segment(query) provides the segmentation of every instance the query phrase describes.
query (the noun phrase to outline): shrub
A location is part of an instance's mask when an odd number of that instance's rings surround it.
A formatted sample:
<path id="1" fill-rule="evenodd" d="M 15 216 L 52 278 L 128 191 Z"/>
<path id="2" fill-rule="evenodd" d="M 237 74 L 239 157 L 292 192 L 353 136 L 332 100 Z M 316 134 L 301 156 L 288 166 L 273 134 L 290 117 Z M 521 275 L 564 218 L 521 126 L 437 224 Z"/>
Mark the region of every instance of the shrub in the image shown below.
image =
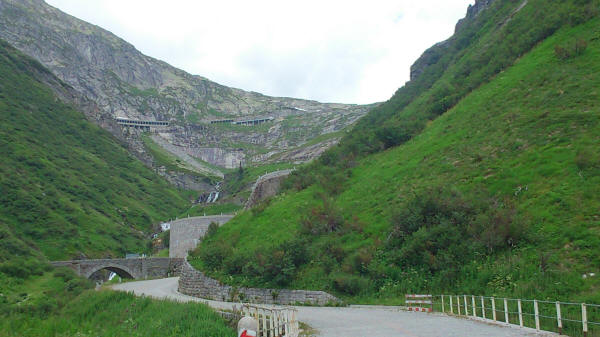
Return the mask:
<path id="1" fill-rule="evenodd" d="M 371 249 L 365 248 L 361 248 L 353 255 L 351 259 L 354 270 L 362 274 L 367 274 L 369 265 L 373 259 L 373 254 Z"/>
<path id="2" fill-rule="evenodd" d="M 251 211 L 254 216 L 256 216 L 262 213 L 270 204 L 273 199 L 274 198 L 271 197 L 267 198 L 258 203 L 256 206 L 252 207 Z"/>
<path id="3" fill-rule="evenodd" d="M 169 248 L 170 244 L 170 230 L 168 230 L 166 231 L 161 233 L 159 236 L 164 247 Z"/>
<path id="4" fill-rule="evenodd" d="M 561 60 L 566 60 L 583 54 L 587 48 L 588 44 L 586 40 L 582 39 L 575 39 L 570 41 L 565 45 L 555 45 L 554 49 L 556 57 Z"/>
<path id="5" fill-rule="evenodd" d="M 285 251 L 278 249 L 271 251 L 270 257 L 265 268 L 264 280 L 268 282 L 273 282 L 281 286 L 285 286 L 290 282 L 294 275 L 296 271 L 296 267 L 294 264 L 290 255 L 285 253 Z"/>
<path id="6" fill-rule="evenodd" d="M 232 274 L 241 274 L 245 265 L 247 261 L 247 258 L 240 254 L 235 253 L 229 255 L 224 258 L 223 263 L 224 266 L 227 273 Z"/>
<path id="7" fill-rule="evenodd" d="M 218 223 L 213 221 L 213 222 L 210 223 L 205 234 L 204 238 L 208 238 L 212 237 L 217 233 L 219 226 L 219 224 Z"/>
<path id="8" fill-rule="evenodd" d="M 54 276 L 62 279 L 66 282 L 71 280 L 76 277 L 76 276 L 75 272 L 71 269 L 66 267 L 60 267 L 56 268 L 53 274 Z"/>
<path id="9" fill-rule="evenodd" d="M 449 271 L 471 260 L 478 254 L 492 253 L 498 250 L 509 248 L 526 239 L 526 229 L 521 225 L 513 205 L 507 201 L 501 202 L 492 198 L 479 195 L 467 198 L 456 192 L 440 190 L 428 190 L 415 195 L 392 218 L 392 225 L 388 236 L 384 258 L 401 267 L 424 267 L 430 272 Z"/>
<path id="10" fill-rule="evenodd" d="M 588 170 L 595 170 L 600 169 L 600 155 L 597 154 L 592 150 L 588 148 L 578 150 L 575 159 L 575 163 L 579 169 L 583 171 Z"/>
<path id="11" fill-rule="evenodd" d="M 307 215 L 301 220 L 302 230 L 304 234 L 318 235 L 335 232 L 341 230 L 345 225 L 345 221 L 341 211 L 338 207 L 335 206 L 332 200 L 324 197 L 322 207 L 321 205 L 311 208 Z"/>
<path id="12" fill-rule="evenodd" d="M 204 262 L 207 268 L 214 270 L 218 269 L 222 266 L 224 259 L 232 254 L 232 248 L 229 244 L 224 241 L 219 241 L 214 244 L 208 245 L 202 245 L 200 250 L 199 255 Z"/>
<path id="13" fill-rule="evenodd" d="M 342 274 L 335 277 L 333 283 L 336 290 L 343 293 L 350 295 L 358 295 L 359 293 L 368 291 L 370 288 L 370 283 L 368 279 L 362 277 L 351 275 L 346 274 Z"/>

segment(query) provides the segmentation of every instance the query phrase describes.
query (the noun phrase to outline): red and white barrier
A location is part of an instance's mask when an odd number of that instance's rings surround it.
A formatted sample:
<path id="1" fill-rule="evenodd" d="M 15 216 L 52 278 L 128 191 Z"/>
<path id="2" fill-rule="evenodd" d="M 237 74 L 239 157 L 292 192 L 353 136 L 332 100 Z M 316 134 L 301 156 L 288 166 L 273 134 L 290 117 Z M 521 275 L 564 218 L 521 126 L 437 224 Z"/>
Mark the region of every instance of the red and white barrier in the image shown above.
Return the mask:
<path id="1" fill-rule="evenodd" d="M 405 303 L 409 306 L 407 307 L 408 311 L 423 312 L 433 312 L 433 306 L 432 295 L 426 294 L 406 294 L 405 297 L 406 298 Z M 428 307 L 420 306 L 410 306 L 413 304 L 428 305 Z"/>
<path id="2" fill-rule="evenodd" d="M 423 312 L 433 312 L 433 310 L 432 308 L 414 307 L 407 307 L 408 311 Z"/>

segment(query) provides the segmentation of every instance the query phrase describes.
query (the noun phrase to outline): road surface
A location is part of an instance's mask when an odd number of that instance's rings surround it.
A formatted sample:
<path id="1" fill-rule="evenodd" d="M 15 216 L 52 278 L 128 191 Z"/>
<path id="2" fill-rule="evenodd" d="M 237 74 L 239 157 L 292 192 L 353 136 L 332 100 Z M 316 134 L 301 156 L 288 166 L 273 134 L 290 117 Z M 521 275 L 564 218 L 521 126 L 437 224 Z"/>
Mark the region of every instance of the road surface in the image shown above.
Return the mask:
<path id="1" fill-rule="evenodd" d="M 308 324 L 319 332 L 319 336 L 328 337 L 388 337 L 393 336 L 408 337 L 498 337 L 537 336 L 559 336 L 551 333 L 537 333 L 532 329 L 505 326 L 487 323 L 435 313 L 431 314 L 402 311 L 394 308 L 361 306 L 343 308 L 331 307 L 312 307 L 298 306 L 298 319 Z M 168 299 L 183 302 L 193 301 L 202 302 L 218 309 L 231 309 L 235 303 L 206 300 L 177 293 L 177 287 L 178 277 L 171 278 L 143 281 L 131 282 L 114 285 L 113 289 L 125 291 L 132 291 L 136 294 L 162 299 Z"/>

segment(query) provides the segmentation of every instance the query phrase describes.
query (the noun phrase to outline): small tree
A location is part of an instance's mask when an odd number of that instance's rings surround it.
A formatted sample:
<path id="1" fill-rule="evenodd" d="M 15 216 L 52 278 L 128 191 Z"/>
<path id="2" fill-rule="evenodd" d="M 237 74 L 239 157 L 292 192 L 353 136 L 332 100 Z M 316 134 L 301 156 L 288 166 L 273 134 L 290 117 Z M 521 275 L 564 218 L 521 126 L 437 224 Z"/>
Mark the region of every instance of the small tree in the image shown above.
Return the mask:
<path id="1" fill-rule="evenodd" d="M 244 173 L 244 169 L 242 165 L 242 164 L 241 160 L 239 163 L 238 174 L 238 178 L 241 179 L 243 177 Z"/>

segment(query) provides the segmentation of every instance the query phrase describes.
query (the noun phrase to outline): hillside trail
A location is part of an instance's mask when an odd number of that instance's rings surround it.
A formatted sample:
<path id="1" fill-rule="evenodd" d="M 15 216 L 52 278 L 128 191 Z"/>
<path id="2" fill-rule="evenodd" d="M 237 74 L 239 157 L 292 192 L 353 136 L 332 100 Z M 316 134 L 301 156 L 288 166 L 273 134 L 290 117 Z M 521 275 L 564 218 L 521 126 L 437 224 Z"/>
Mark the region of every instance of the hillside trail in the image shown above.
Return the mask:
<path id="1" fill-rule="evenodd" d="M 438 313 L 420 313 L 403 311 L 393 307 L 374 306 L 320 307 L 296 306 L 299 320 L 307 324 L 318 331 L 318 336 L 329 337 L 389 337 L 393 336 L 406 337 L 506 337 L 529 336 L 558 336 L 558 334 L 537 332 L 533 329 L 499 325 L 445 315 Z M 177 291 L 178 277 L 162 279 L 131 282 L 114 285 L 111 287 L 116 290 L 132 292 L 137 295 L 142 295 L 160 299 L 166 299 L 181 302 L 202 302 L 216 309 L 231 309 L 236 303 L 207 300 L 181 294 Z"/>

